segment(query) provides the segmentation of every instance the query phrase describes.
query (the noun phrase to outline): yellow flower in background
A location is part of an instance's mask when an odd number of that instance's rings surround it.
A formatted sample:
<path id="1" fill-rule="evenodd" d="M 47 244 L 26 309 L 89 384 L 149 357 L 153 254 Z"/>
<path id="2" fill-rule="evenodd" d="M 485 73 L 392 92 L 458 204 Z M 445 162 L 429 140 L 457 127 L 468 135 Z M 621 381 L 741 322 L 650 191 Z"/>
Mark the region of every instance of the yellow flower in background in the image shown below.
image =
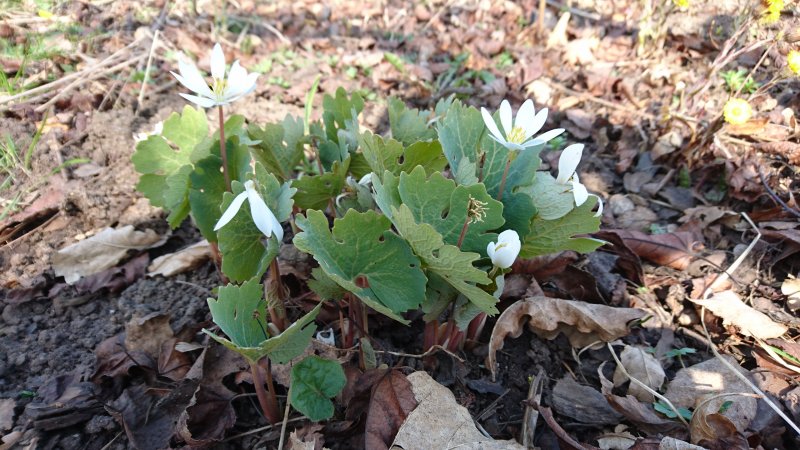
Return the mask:
<path id="1" fill-rule="evenodd" d="M 787 64 L 790 70 L 796 75 L 800 75 L 800 52 L 796 51 L 797 50 L 793 50 L 788 53 L 787 58 Z"/>
<path id="2" fill-rule="evenodd" d="M 762 12 L 762 22 L 769 24 L 777 22 L 780 19 L 781 13 L 784 8 L 784 0 L 763 0 L 763 2 L 766 6 L 765 12 Z"/>
<path id="3" fill-rule="evenodd" d="M 743 99 L 734 98 L 727 101 L 723 109 L 724 120 L 730 124 L 737 125 L 746 123 L 752 117 L 752 109 L 748 102 Z"/>
<path id="4" fill-rule="evenodd" d="M 680 8 L 688 8 L 690 4 L 690 0 L 673 0 L 674 5 Z"/>

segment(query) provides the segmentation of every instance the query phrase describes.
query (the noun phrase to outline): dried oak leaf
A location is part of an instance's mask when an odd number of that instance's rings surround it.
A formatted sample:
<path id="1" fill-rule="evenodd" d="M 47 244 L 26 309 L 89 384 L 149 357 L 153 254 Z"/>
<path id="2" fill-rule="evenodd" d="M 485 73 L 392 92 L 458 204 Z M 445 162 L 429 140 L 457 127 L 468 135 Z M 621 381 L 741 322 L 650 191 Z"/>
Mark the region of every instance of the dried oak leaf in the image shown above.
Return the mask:
<path id="1" fill-rule="evenodd" d="M 632 346 L 625 346 L 620 355 L 620 360 L 631 377 L 635 378 L 657 392 L 666 378 L 666 374 L 657 359 L 650 353 L 641 348 Z M 637 383 L 631 382 L 628 388 L 628 394 L 632 395 L 642 402 L 654 402 L 654 396 Z M 614 373 L 613 379 L 615 386 L 619 386 L 628 381 L 630 379 L 624 373 L 621 367 L 618 366 Z"/>
<path id="2" fill-rule="evenodd" d="M 602 394 L 592 387 L 580 384 L 570 376 L 566 376 L 558 381 L 552 390 L 551 406 L 560 415 L 572 418 L 581 423 L 595 425 L 616 425 L 623 417 L 611 407 Z"/>
<path id="3" fill-rule="evenodd" d="M 701 238 L 690 232 L 676 232 L 650 235 L 639 231 L 618 229 L 614 230 L 605 230 L 594 235 L 600 239 L 609 234 L 616 234 L 637 256 L 663 266 L 667 266 L 679 270 L 684 270 L 696 258 L 695 254 L 704 248 Z"/>
<path id="4" fill-rule="evenodd" d="M 513 440 L 505 441 L 496 441 L 483 435 L 475 426 L 472 417 L 466 408 L 458 404 L 452 392 L 447 388 L 438 383 L 425 372 L 413 372 L 407 377 L 418 405 L 409 415 L 400 428 L 395 439 L 390 448 L 411 449 L 443 449 L 456 448 L 466 450 L 521 450 L 524 448 Z"/>
<path id="5" fill-rule="evenodd" d="M 367 412 L 365 435 L 365 448 L 372 449 L 388 449 L 401 426 L 405 421 L 409 413 L 417 407 L 417 401 L 411 388 L 411 384 L 402 373 L 396 370 L 390 370 L 380 379 L 374 387 Z"/>
<path id="6" fill-rule="evenodd" d="M 198 266 L 207 260 L 211 254 L 211 247 L 207 240 L 193 244 L 176 252 L 160 256 L 157 258 L 147 267 L 148 275 L 153 276 L 160 275 L 165 277 L 169 277 L 192 269 Z"/>
<path id="7" fill-rule="evenodd" d="M 728 418 L 721 414 L 717 413 L 706 414 L 707 409 L 701 408 L 701 411 L 695 411 L 690 424 L 691 441 L 708 449 L 743 450 L 750 450 L 750 445 L 745 437 Z"/>
<path id="8" fill-rule="evenodd" d="M 724 324 L 732 325 L 738 328 L 741 334 L 756 337 L 760 339 L 767 339 L 780 337 L 788 330 L 786 326 L 775 322 L 765 314 L 744 303 L 735 292 L 729 290 L 714 294 L 706 300 L 689 298 L 693 303 L 704 307 L 716 316 L 722 318 Z"/>
<path id="9" fill-rule="evenodd" d="M 490 340 L 486 364 L 492 373 L 492 379 L 495 379 L 496 366 L 495 361 L 496 352 L 503 347 L 504 340 L 509 335 L 513 338 L 519 337 L 523 331 L 523 325 L 527 322 L 530 330 L 545 339 L 552 339 L 562 332 L 566 335 L 573 347 L 583 347 L 600 341 L 609 342 L 628 334 L 628 323 L 640 319 L 646 314 L 642 310 L 630 308 L 617 308 L 603 305 L 543 297 L 531 297 L 516 302 L 502 313 L 495 324 Z"/>

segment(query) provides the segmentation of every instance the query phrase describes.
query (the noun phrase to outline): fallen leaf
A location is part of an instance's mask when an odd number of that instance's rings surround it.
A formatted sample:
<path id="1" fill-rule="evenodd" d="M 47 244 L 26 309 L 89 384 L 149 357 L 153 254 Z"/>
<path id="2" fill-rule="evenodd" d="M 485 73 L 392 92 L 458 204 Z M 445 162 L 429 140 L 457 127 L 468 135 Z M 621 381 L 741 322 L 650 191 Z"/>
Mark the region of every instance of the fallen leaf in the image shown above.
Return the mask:
<path id="1" fill-rule="evenodd" d="M 653 408 L 652 404 L 641 402 L 631 395 L 623 397 L 619 396 L 613 394 L 613 383 L 605 377 L 602 371 L 603 363 L 598 368 L 597 372 L 601 383 L 601 391 L 610 405 L 618 412 L 624 416 L 631 422 L 635 424 L 641 429 L 653 433 L 665 433 L 680 427 L 681 425 L 679 422 L 667 419 L 657 414 Z"/>
<path id="2" fill-rule="evenodd" d="M 783 281 L 781 288 L 781 293 L 787 297 L 787 306 L 793 311 L 800 309 L 800 279 L 790 275 Z"/>
<path id="3" fill-rule="evenodd" d="M 639 231 L 631 230 L 617 229 L 613 230 L 604 230 L 593 235 L 601 240 L 609 234 L 614 234 L 620 237 L 623 241 L 636 255 L 659 265 L 671 267 L 678 270 L 684 270 L 696 258 L 696 254 L 705 247 L 699 237 L 690 232 L 676 232 L 650 235 Z"/>
<path id="4" fill-rule="evenodd" d="M 619 357 L 624 367 L 631 377 L 635 378 L 654 390 L 658 391 L 666 378 L 666 374 L 657 359 L 650 353 L 641 348 L 632 346 L 625 346 Z M 631 382 L 628 388 L 628 394 L 632 395 L 642 402 L 652 402 L 655 400 L 653 395 L 638 384 Z M 619 386 L 629 380 L 629 379 L 618 365 L 614 373 L 613 380 L 615 386 Z"/>
<path id="5" fill-rule="evenodd" d="M 707 448 L 733 450 L 749 450 L 750 446 L 745 437 L 728 418 L 721 414 L 717 413 L 705 414 L 706 409 L 701 408 L 701 410 L 695 411 L 690 422 L 691 441 Z"/>
<path id="6" fill-rule="evenodd" d="M 61 249 L 53 255 L 52 264 L 56 276 L 63 276 L 67 284 L 73 284 L 84 276 L 95 274 L 115 266 L 120 261 L 124 258 L 129 250 L 142 250 L 156 246 L 164 242 L 166 238 L 158 235 L 154 230 L 136 231 L 131 224 L 118 229 L 108 228 L 89 238 Z"/>
<path id="7" fill-rule="evenodd" d="M 5 431 L 9 430 L 13 427 L 14 421 L 14 410 L 16 403 L 14 399 L 8 398 L 0 399 L 0 431 Z"/>
<path id="8" fill-rule="evenodd" d="M 467 450 L 521 450 L 525 448 L 513 441 L 496 441 L 483 435 L 475 426 L 472 417 L 467 409 L 459 405 L 451 391 L 434 380 L 425 372 L 419 371 L 411 374 L 407 377 L 418 405 L 409 415 L 399 430 L 391 448 L 408 449 L 438 449 L 455 448 Z"/>
<path id="9" fill-rule="evenodd" d="M 207 240 L 193 244 L 176 252 L 160 256 L 149 265 L 147 269 L 149 276 L 155 276 L 159 275 L 167 277 L 182 273 L 197 267 L 211 257 L 211 247 Z"/>
<path id="10" fill-rule="evenodd" d="M 417 406 L 417 402 L 409 382 L 403 374 L 396 370 L 389 370 L 374 387 L 367 412 L 365 435 L 365 448 L 372 449 L 388 449 L 408 415 Z"/>
<path id="11" fill-rule="evenodd" d="M 677 407 L 694 408 L 709 398 L 716 397 L 705 403 L 705 408 L 712 412 L 718 411 L 724 402 L 729 401 L 733 402 L 729 408 L 722 414 L 729 419 L 738 430 L 745 430 L 755 416 L 757 408 L 757 402 L 755 398 L 735 394 L 751 392 L 749 386 L 742 381 L 722 362 L 718 358 L 713 358 L 690 367 L 679 370 L 674 378 L 669 384 L 665 396 Z M 723 354 L 723 358 L 739 371 L 746 374 L 738 365 L 735 359 Z M 735 395 L 719 395 L 721 394 L 733 394 Z M 694 444 L 698 442 L 693 439 Z"/>
<path id="12" fill-rule="evenodd" d="M 551 406 L 558 414 L 568 417 L 585 424 L 598 425 L 614 425 L 619 423 L 622 418 L 608 403 L 603 395 L 595 389 L 589 386 L 579 384 L 570 376 L 566 376 L 557 382 L 552 391 Z"/>
<path id="13" fill-rule="evenodd" d="M 668 436 L 663 438 L 660 443 L 658 450 L 706 450 L 705 448 L 700 446 L 696 445 Z"/>
<path id="14" fill-rule="evenodd" d="M 632 447 L 636 442 L 637 438 L 629 432 L 624 430 L 612 433 L 607 433 L 597 437 L 598 445 L 602 450 L 626 450 Z M 624 425 L 619 425 L 618 427 L 624 427 Z"/>
<path id="15" fill-rule="evenodd" d="M 78 293 L 94 293 L 107 288 L 108 292 L 115 293 L 120 291 L 134 282 L 145 274 L 145 270 L 149 261 L 149 256 L 146 252 L 126 262 L 123 266 L 112 267 L 101 272 L 86 276 L 75 282 L 74 286 Z"/>
<path id="16" fill-rule="evenodd" d="M 297 431 L 290 432 L 289 441 L 289 450 L 328 450 L 327 447 L 320 447 L 318 448 L 316 439 L 309 441 L 299 437 Z"/>
<path id="17" fill-rule="evenodd" d="M 609 342 L 629 334 L 628 323 L 646 316 L 644 311 L 631 308 L 616 308 L 603 305 L 542 297 L 532 297 L 516 302 L 502 313 L 495 325 L 491 335 L 486 363 L 492 374 L 493 381 L 496 372 L 495 357 L 497 350 L 502 349 L 506 336 L 519 337 L 523 331 L 523 325 L 527 320 L 529 329 L 542 338 L 552 339 L 562 332 L 566 335 L 573 347 L 584 347 L 600 341 Z"/>
<path id="18" fill-rule="evenodd" d="M 767 339 L 781 337 L 788 329 L 785 325 L 776 323 L 765 314 L 745 304 L 735 292 L 729 290 L 714 294 L 706 300 L 698 299 L 689 299 L 694 303 L 705 308 L 716 316 L 722 318 L 724 324 L 736 326 L 742 335 L 756 337 L 760 339 Z"/>
<path id="19" fill-rule="evenodd" d="M 126 325 L 125 348 L 129 351 L 142 352 L 150 356 L 152 360 L 157 361 L 161 352 L 162 344 L 172 338 L 174 334 L 172 329 L 169 324 L 170 316 L 166 314 L 158 313 L 152 313 L 144 317 L 131 319 Z"/>

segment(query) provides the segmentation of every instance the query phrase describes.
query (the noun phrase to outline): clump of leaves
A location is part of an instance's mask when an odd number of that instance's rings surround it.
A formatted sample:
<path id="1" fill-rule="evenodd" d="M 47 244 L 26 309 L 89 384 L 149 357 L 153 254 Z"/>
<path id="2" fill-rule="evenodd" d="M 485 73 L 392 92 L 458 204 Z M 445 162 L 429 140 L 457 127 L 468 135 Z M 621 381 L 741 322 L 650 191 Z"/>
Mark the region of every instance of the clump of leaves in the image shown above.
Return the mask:
<path id="1" fill-rule="evenodd" d="M 739 69 L 741 70 L 731 70 L 720 73 L 725 83 L 726 90 L 731 93 L 740 92 L 748 94 L 754 93 L 758 89 L 759 85 L 753 78 L 748 76 L 748 71 Z"/>

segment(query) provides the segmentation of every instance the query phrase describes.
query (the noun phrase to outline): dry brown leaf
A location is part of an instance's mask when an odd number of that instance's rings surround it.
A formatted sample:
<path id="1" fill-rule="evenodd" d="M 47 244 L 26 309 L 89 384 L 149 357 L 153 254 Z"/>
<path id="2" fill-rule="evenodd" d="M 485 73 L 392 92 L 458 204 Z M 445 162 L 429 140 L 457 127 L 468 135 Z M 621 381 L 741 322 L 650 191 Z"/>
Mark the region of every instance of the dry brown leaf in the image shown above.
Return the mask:
<path id="1" fill-rule="evenodd" d="M 704 245 L 694 233 L 688 232 L 676 232 L 650 235 L 639 231 L 620 229 L 605 230 L 595 235 L 602 240 L 604 235 L 614 234 L 620 237 L 626 245 L 638 256 L 657 264 L 670 267 L 679 270 L 684 270 L 695 258 L 695 254 L 704 248 Z"/>
<path id="2" fill-rule="evenodd" d="M 207 240 L 193 244 L 176 252 L 160 256 L 149 265 L 147 269 L 150 276 L 160 275 L 165 277 L 169 277 L 187 271 L 196 267 L 208 259 L 211 255 L 211 247 Z"/>
<path id="3" fill-rule="evenodd" d="M 735 450 L 749 450 L 750 447 L 745 437 L 728 418 L 721 414 L 717 413 L 706 414 L 707 409 L 701 408 L 701 410 L 694 412 L 690 425 L 691 441 L 708 448 Z"/>
<path id="4" fill-rule="evenodd" d="M 4 431 L 9 430 L 13 427 L 14 421 L 14 410 L 16 403 L 14 399 L 7 398 L 5 399 L 0 399 L 0 432 Z"/>
<path id="5" fill-rule="evenodd" d="M 620 360 L 630 375 L 643 383 L 657 392 L 666 378 L 666 374 L 658 361 L 653 355 L 638 347 L 626 346 L 620 354 Z M 632 395 L 642 402 L 652 402 L 655 400 L 653 395 L 637 383 L 630 383 L 627 394 Z M 624 374 L 623 369 L 618 366 L 615 371 L 613 377 L 614 385 L 618 386 L 628 381 L 628 377 Z"/>
<path id="6" fill-rule="evenodd" d="M 101 272 L 114 266 L 125 257 L 129 250 L 142 250 L 156 246 L 165 241 L 165 237 L 160 236 L 152 230 L 136 231 L 131 224 L 118 229 L 108 228 L 87 239 L 63 248 L 53 255 L 52 264 L 56 276 L 63 276 L 67 284 L 73 284 L 82 277 Z"/>
<path id="7" fill-rule="evenodd" d="M 618 425 L 623 417 L 612 408 L 601 393 L 592 387 L 580 384 L 570 376 L 566 376 L 557 382 L 552 391 L 551 406 L 558 414 L 574 419 L 579 422 L 594 425 Z"/>
<path id="8" fill-rule="evenodd" d="M 435 381 L 426 372 L 418 371 L 407 376 L 418 405 L 408 416 L 398 432 L 390 449 L 438 449 L 455 448 L 467 450 L 521 450 L 525 448 L 512 440 L 506 441 L 496 441 L 486 437 L 475 427 L 472 417 L 467 409 L 459 404 L 450 390 Z"/>
<path id="9" fill-rule="evenodd" d="M 705 450 L 705 448 L 671 437 L 666 437 L 661 440 L 659 445 L 658 450 Z"/>
<path id="10" fill-rule="evenodd" d="M 365 448 L 378 450 L 383 449 L 388 449 L 408 415 L 417 406 L 417 402 L 408 380 L 402 373 L 396 370 L 389 370 L 376 384 L 373 389 L 367 413 L 365 432 Z"/>
<path id="11" fill-rule="evenodd" d="M 502 313 L 498 319 L 492 332 L 486 364 L 495 379 L 495 357 L 497 350 L 502 349 L 506 336 L 519 337 L 523 331 L 523 325 L 527 321 L 529 329 L 542 338 L 552 339 L 562 332 L 566 335 L 573 347 L 583 347 L 600 341 L 609 342 L 628 334 L 628 323 L 644 317 L 645 311 L 631 308 L 616 308 L 603 305 L 543 297 L 532 297 L 516 302 Z"/>
<path id="12" fill-rule="evenodd" d="M 651 403 L 644 403 L 639 401 L 630 394 L 624 397 L 618 396 L 613 394 L 614 384 L 605 377 L 602 370 L 604 363 L 602 363 L 597 371 L 599 379 L 601 383 L 601 391 L 610 405 L 618 412 L 624 416 L 639 428 L 652 433 L 665 433 L 679 427 L 679 422 L 667 419 L 655 412 Z"/>
<path id="13" fill-rule="evenodd" d="M 162 344 L 172 338 L 174 334 L 169 324 L 170 316 L 162 313 L 153 313 L 144 317 L 131 319 L 126 325 L 125 346 L 127 351 L 137 352 L 140 351 L 145 353 L 151 357 L 153 361 L 157 361 L 161 352 Z"/>
<path id="14" fill-rule="evenodd" d="M 704 307 L 716 316 L 722 318 L 724 324 L 736 326 L 743 335 L 756 337 L 760 339 L 767 339 L 780 337 L 789 329 L 785 326 L 775 322 L 766 315 L 745 304 L 735 292 L 729 290 L 713 294 L 708 300 L 690 299 L 694 303 Z"/>
<path id="15" fill-rule="evenodd" d="M 750 387 L 734 374 L 723 362 L 716 358 L 708 360 L 690 367 L 679 370 L 667 389 L 665 395 L 676 407 L 695 408 L 708 398 L 715 397 L 704 404 L 704 408 L 712 412 L 718 411 L 724 402 L 729 401 L 733 402 L 729 408 L 723 413 L 735 426 L 739 430 L 745 430 L 755 416 L 757 408 L 757 402 L 755 398 L 739 395 L 719 395 L 730 394 L 751 393 Z M 732 366 L 745 373 L 734 359 L 727 355 L 722 355 Z"/>
<path id="16" fill-rule="evenodd" d="M 800 309 L 800 280 L 790 274 L 784 281 L 781 286 L 781 293 L 787 297 L 787 306 L 793 311 Z"/>
<path id="17" fill-rule="evenodd" d="M 298 437 L 296 430 L 290 433 L 288 450 L 316 450 L 316 441 L 306 441 Z M 323 447 L 322 450 L 328 450 L 328 447 Z"/>

